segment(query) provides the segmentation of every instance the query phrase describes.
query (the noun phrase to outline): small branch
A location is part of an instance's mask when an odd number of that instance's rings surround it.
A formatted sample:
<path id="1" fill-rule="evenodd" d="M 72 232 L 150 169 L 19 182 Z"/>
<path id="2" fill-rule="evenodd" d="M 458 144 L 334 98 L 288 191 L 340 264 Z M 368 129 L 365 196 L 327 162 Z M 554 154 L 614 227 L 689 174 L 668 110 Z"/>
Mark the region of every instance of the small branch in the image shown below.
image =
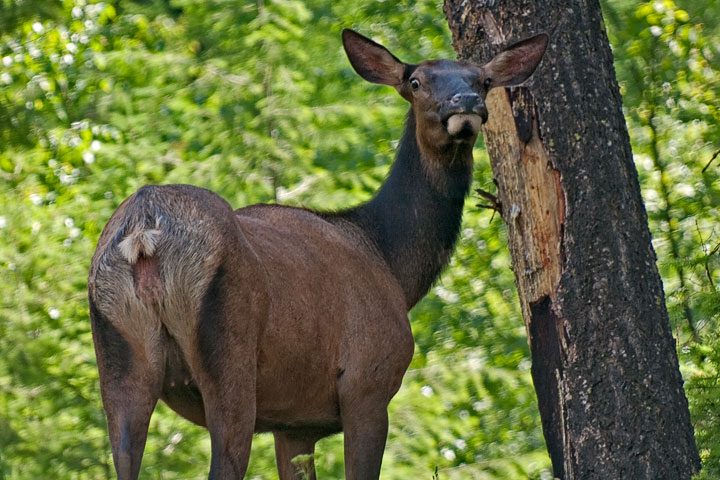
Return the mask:
<path id="1" fill-rule="evenodd" d="M 491 216 L 490 223 L 494 219 L 495 213 L 499 213 L 502 217 L 502 205 L 495 195 L 489 192 L 482 189 L 476 189 L 476 193 L 491 203 L 489 205 L 483 204 L 477 204 L 476 206 L 481 208 L 493 210 L 493 215 Z"/>
<path id="2" fill-rule="evenodd" d="M 711 288 L 715 291 L 715 286 L 710 269 L 709 265 L 711 257 L 716 253 L 717 253 L 720 248 L 720 242 L 706 255 L 704 263 L 706 275 L 710 284 Z"/>
<path id="3" fill-rule="evenodd" d="M 476 189 L 476 193 L 477 193 L 482 197 L 490 202 L 490 205 L 484 205 L 480 204 L 477 206 L 484 208 L 492 209 L 501 214 L 502 214 L 502 205 L 495 195 L 489 192 L 482 189 Z"/>
<path id="4" fill-rule="evenodd" d="M 708 169 L 711 164 L 720 154 L 720 150 L 719 150 L 714 153 L 709 161 L 706 165 L 702 170 L 701 173 L 703 173 Z"/>
<path id="5" fill-rule="evenodd" d="M 720 243 L 709 253 L 702 235 L 698 222 L 696 218 L 695 222 L 698 235 L 702 248 L 704 255 L 704 269 L 710 285 L 713 291 L 715 290 L 715 285 L 711 273 L 709 265 L 710 260 L 711 256 L 715 254 L 720 247 Z"/>

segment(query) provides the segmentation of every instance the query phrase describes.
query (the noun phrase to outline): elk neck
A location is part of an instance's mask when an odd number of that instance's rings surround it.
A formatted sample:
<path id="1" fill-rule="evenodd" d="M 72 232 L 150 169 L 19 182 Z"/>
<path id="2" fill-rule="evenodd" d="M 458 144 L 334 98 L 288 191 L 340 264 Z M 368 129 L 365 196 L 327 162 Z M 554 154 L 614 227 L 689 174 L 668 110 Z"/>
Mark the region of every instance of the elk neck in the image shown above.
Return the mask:
<path id="1" fill-rule="evenodd" d="M 453 144 L 446 147 L 425 148 L 419 144 L 414 114 L 412 108 L 407 117 L 405 130 L 395 160 L 388 177 L 372 200 L 359 206 L 333 214 L 330 218 L 341 219 L 356 225 L 378 250 L 402 287 L 409 310 L 425 295 L 449 261 L 459 234 L 464 202 L 469 190 L 472 176 L 472 143 Z"/>

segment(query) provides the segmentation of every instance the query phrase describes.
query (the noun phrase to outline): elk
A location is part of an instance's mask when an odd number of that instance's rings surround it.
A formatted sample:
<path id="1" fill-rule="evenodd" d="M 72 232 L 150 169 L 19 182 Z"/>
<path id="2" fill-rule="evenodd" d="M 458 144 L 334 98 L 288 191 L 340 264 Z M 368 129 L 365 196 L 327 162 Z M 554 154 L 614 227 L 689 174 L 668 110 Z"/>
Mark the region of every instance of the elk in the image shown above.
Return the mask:
<path id="1" fill-rule="evenodd" d="M 279 205 L 257 204 L 233 211 L 227 202 L 211 191 L 187 185 L 144 186 L 122 203 L 109 220 L 100 237 L 89 271 L 90 318 L 115 468 L 119 479 L 137 479 L 151 415 L 159 398 L 184 418 L 209 429 L 211 441 L 210 479 L 242 478 L 246 472 L 253 432 L 273 432 L 280 480 L 301 478 L 291 460 L 299 454 L 312 454 L 317 439 L 343 431 L 347 480 L 378 479 L 388 430 L 387 404 L 398 390 L 415 348 L 407 313 L 427 292 L 449 260 L 460 230 L 463 205 L 470 187 L 473 164 L 472 149 L 481 126 L 488 114 L 484 100 L 490 88 L 520 84 L 534 72 L 549 40 L 544 33 L 511 46 L 482 67 L 449 60 L 429 60 L 416 65 L 403 63 L 384 47 L 349 29 L 341 33 L 345 50 L 355 72 L 370 82 L 393 86 L 411 105 L 396 159 L 384 184 L 368 203 L 333 213 Z"/>

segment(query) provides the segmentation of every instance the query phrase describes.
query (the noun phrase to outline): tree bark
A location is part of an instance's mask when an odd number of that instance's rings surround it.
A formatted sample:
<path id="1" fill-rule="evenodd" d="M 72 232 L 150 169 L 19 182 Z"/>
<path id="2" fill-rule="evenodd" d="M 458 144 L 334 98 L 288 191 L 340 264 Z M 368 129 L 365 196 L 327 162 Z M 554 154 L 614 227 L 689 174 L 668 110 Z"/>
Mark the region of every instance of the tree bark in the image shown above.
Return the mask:
<path id="1" fill-rule="evenodd" d="M 483 132 L 498 190 L 518 290 L 532 354 L 532 372 L 546 441 L 556 478 L 565 479 L 689 479 L 700 465 L 673 339 L 624 118 L 609 45 L 598 0 L 573 2 L 529 0 L 445 0 L 444 9 L 460 59 L 482 65 L 505 46 L 543 31 L 550 33 L 550 44 L 540 66 L 526 87 L 493 90 L 488 97 L 489 118 Z"/>

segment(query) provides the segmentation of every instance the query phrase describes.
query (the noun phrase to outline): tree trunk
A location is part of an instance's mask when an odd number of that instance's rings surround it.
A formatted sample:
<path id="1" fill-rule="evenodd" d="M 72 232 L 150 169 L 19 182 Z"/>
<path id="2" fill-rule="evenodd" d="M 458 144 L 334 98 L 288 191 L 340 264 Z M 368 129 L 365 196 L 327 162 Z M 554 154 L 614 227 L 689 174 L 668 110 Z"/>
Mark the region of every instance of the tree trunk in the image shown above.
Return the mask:
<path id="1" fill-rule="evenodd" d="M 484 136 L 498 188 L 519 295 L 532 353 L 532 372 L 546 441 L 556 478 L 565 479 L 688 479 L 700 467 L 675 348 L 627 132 L 609 45 L 598 0 L 574 2 L 527 0 L 446 0 L 444 8 L 460 58 L 482 65 L 505 46 L 545 30 L 551 36 L 548 51 L 527 87 L 493 90 L 488 97 L 489 120 L 484 127 Z"/>

